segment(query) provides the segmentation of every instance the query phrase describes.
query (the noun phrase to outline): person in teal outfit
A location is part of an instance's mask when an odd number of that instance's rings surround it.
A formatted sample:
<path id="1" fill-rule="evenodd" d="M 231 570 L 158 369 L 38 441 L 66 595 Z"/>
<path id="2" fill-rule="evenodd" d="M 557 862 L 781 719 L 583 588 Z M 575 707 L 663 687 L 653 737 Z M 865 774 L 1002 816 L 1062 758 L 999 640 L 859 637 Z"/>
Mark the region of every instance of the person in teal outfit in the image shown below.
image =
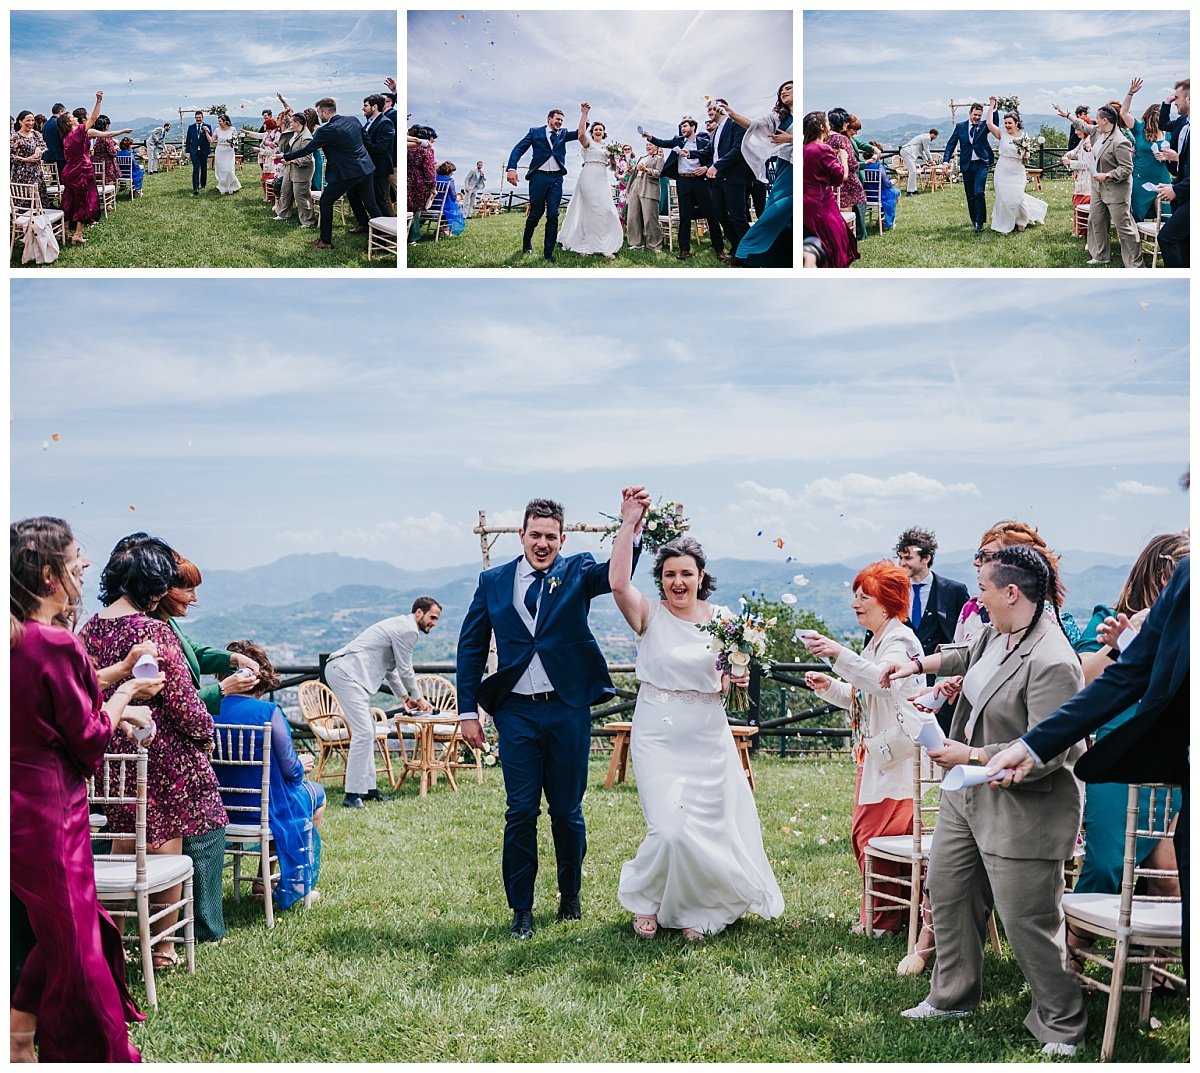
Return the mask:
<path id="1" fill-rule="evenodd" d="M 1123 614 L 1139 623 L 1164 588 L 1179 561 L 1190 552 L 1190 540 L 1185 534 L 1167 534 L 1151 538 L 1132 568 L 1113 609 L 1099 604 L 1076 646 L 1087 683 L 1097 678 L 1118 654 L 1103 646 L 1097 638 L 1097 629 L 1105 618 Z M 1128 786 L 1115 783 L 1088 783 L 1084 814 L 1085 857 L 1074 891 L 1082 893 L 1119 893 L 1122 879 Z M 1175 868 L 1173 844 L 1147 838 L 1138 840 L 1137 857 L 1141 864 L 1154 852 L 1163 856 L 1154 862 L 1156 867 Z M 1099 729 L 1095 736 L 1098 741 L 1131 719 L 1138 712 L 1135 704 Z M 1148 822 L 1149 790 L 1139 793 L 1139 827 Z M 1173 792 L 1173 812 L 1180 807 L 1180 791 Z M 1171 894 L 1172 890 L 1164 889 L 1152 893 Z"/>
<path id="2" fill-rule="evenodd" d="M 1142 221 L 1153 215 L 1156 191 L 1144 189 L 1145 184 L 1169 184 L 1173 181 L 1165 163 L 1155 157 L 1156 148 L 1169 148 L 1169 135 L 1159 129 L 1159 103 L 1154 103 L 1146 110 L 1141 119 L 1135 119 L 1131 112 L 1133 97 L 1143 84 L 1141 78 L 1133 78 L 1121 109 L 1121 120 L 1128 127 L 1134 143 L 1133 184 L 1131 196 L 1131 210 L 1134 220 Z M 1163 215 L 1169 215 L 1171 207 L 1169 203 L 1163 203 Z"/>
<path id="3" fill-rule="evenodd" d="M 768 115 L 754 121 L 739 115 L 727 106 L 729 117 L 747 130 L 742 142 L 742 155 L 759 181 L 766 182 L 766 163 L 772 156 L 776 159 L 775 176 L 762 214 L 745 234 L 734 253 L 736 258 L 756 267 L 788 267 L 792 265 L 793 191 L 792 158 L 792 115 L 793 83 L 789 79 L 778 88 L 776 106 Z"/>

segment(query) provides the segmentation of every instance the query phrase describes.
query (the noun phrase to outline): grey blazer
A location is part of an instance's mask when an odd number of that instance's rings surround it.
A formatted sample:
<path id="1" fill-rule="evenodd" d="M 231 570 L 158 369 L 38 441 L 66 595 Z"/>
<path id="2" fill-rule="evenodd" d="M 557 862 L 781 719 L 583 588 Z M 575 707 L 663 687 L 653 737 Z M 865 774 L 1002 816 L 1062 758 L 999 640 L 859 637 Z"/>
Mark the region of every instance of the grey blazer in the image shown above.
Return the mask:
<path id="1" fill-rule="evenodd" d="M 1131 199 L 1133 170 L 1133 146 L 1119 130 L 1114 129 L 1109 135 L 1102 135 L 1098 130 L 1092 134 L 1095 172 L 1108 174 L 1110 178 L 1103 182 L 1092 181 L 1092 194 L 1107 204 L 1129 204 Z"/>
<path id="2" fill-rule="evenodd" d="M 993 790 L 985 785 L 943 795 L 941 807 L 952 807 L 967 819 L 981 852 L 1008 858 L 1066 860 L 1072 855 L 1083 811 L 1081 790 L 1072 768 L 1082 750 L 1079 743 L 1046 764 L 1035 768 L 1022 782 L 1007 790 Z M 979 696 L 978 715 L 969 741 L 965 733 L 973 710 L 965 695 L 960 694 L 948 737 L 981 750 L 990 759 L 1060 707 L 1083 687 L 1083 677 L 1076 654 L 1048 608 L 1017 651 L 1002 664 Z M 1005 645 L 1007 637 L 988 627 L 971 645 L 940 647 L 942 676 L 964 674 L 990 644 Z"/>
<path id="3" fill-rule="evenodd" d="M 311 154 L 289 162 L 289 168 L 287 174 L 294 180 L 301 180 L 307 176 L 310 181 L 315 168 L 315 159 Z M 312 139 L 312 133 L 305 128 L 298 133 L 291 133 L 289 145 L 281 146 L 284 152 L 294 152 L 307 146 Z"/>

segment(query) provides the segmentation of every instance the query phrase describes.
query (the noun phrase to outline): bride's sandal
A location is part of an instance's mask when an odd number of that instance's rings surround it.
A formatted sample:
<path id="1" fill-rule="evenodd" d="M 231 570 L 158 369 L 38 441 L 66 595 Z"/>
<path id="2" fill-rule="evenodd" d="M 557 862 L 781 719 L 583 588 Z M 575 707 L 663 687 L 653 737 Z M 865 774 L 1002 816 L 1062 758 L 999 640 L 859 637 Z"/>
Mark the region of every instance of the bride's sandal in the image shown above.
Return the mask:
<path id="1" fill-rule="evenodd" d="M 694 928 L 689 928 L 681 929 L 681 933 L 685 940 L 692 942 L 697 942 L 704 941 L 706 937 L 705 933 Z"/>
<path id="2" fill-rule="evenodd" d="M 633 919 L 633 930 L 640 938 L 647 939 L 651 939 L 656 935 L 658 928 L 656 916 L 652 915 L 635 915 Z"/>

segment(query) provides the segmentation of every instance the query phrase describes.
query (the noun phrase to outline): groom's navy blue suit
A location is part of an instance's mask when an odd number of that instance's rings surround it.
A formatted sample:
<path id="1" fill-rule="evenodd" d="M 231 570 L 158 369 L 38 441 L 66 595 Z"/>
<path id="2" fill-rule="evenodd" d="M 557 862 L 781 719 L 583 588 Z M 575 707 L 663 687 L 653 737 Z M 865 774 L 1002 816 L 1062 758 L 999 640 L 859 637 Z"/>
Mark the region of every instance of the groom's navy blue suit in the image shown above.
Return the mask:
<path id="1" fill-rule="evenodd" d="M 989 168 L 994 162 L 994 154 L 988 139 L 988 127 L 981 119 L 972 134 L 973 125 L 969 119 L 957 124 L 944 150 L 943 163 L 949 162 L 957 145 L 959 152 L 959 160 L 970 217 L 973 224 L 980 228 L 986 226 L 987 220 L 985 189 Z"/>
<path id="2" fill-rule="evenodd" d="M 597 563 L 589 553 L 557 558 L 544 578 L 533 630 L 516 606 L 520 559 L 482 573 L 472 602 L 461 627 L 457 653 L 457 685 L 460 717 L 476 718 L 479 707 L 491 714 L 498 730 L 507 801 L 502 870 L 509 906 L 516 911 L 532 909 L 537 863 L 537 819 L 544 790 L 551 819 L 560 895 L 579 897 L 586 838 L 581 802 L 586 785 L 591 723 L 588 707 L 615 695 L 604 657 L 586 621 L 592 598 L 611 592 L 608 563 Z M 554 690 L 548 694 L 523 695 L 512 692 L 537 654 Z M 483 675 L 492 632 L 496 638 L 498 670 L 485 679 Z"/>
<path id="3" fill-rule="evenodd" d="M 559 204 L 561 200 L 563 179 L 566 173 L 566 142 L 578 139 L 578 129 L 550 132 L 547 124 L 529 130 L 513 149 L 507 163 L 507 170 L 516 170 L 518 162 L 527 150 L 532 149 L 531 161 L 526 177 L 529 183 L 529 214 L 526 221 L 522 247 L 523 251 L 530 250 L 533 235 L 542 216 L 546 216 L 544 255 L 548 258 L 552 257 L 557 240 Z M 541 170 L 548 161 L 553 161 L 554 170 Z"/>
<path id="4" fill-rule="evenodd" d="M 185 151 L 191 159 L 193 168 L 192 179 L 194 192 L 206 187 L 208 158 L 216 142 L 209 142 L 204 135 L 205 130 L 211 137 L 212 131 L 208 123 L 201 124 L 194 123 L 187 129 Z"/>

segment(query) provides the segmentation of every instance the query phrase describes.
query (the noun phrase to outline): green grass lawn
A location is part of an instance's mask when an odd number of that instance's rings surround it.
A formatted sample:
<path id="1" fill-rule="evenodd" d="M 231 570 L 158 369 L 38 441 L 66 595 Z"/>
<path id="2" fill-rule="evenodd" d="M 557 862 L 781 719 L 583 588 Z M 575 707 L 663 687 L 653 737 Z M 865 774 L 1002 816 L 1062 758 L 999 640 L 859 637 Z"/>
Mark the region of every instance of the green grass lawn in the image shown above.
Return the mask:
<path id="1" fill-rule="evenodd" d="M 249 162 L 238 170 L 243 189 L 232 196 L 217 194 L 215 175 L 210 167 L 207 189 L 198 197 L 191 196 L 191 166 L 145 176 L 143 196 L 131 202 L 126 193 L 118 198 L 116 209 L 85 229 L 86 245 L 64 246 L 58 259 L 48 266 L 24 265 L 28 268 L 224 267 L 309 268 L 377 267 L 395 269 L 395 257 L 387 256 L 366 260 L 367 235 L 346 235 L 347 228 L 357 224 L 349 210 L 343 225 L 339 209 L 334 209 L 333 250 L 314 250 L 306 244 L 317 237 L 317 229 L 300 229 L 294 209 L 289 222 L 273 222 L 273 208 L 262 200 L 259 167 Z M 20 267 L 21 244 L 19 237 L 13 253 L 12 267 Z"/>
<path id="2" fill-rule="evenodd" d="M 624 246 L 611 261 L 600 255 L 585 256 L 567 251 L 560 246 L 555 251 L 553 264 L 546 262 L 543 256 L 544 222 L 540 222 L 533 242 L 534 254 L 521 255 L 521 247 L 526 216 L 522 211 L 512 211 L 493 216 L 467 219 L 465 231 L 459 236 L 435 241 L 423 231 L 421 242 L 407 246 L 407 263 L 409 267 L 432 268 L 494 267 L 499 268 L 587 268 L 591 269 L 648 267 L 661 268 L 723 268 L 707 238 L 692 243 L 692 258 L 682 262 L 677 259 L 678 243 L 674 252 L 666 250 L 657 254 L 644 250 L 632 250 Z"/>
<path id="3" fill-rule="evenodd" d="M 1027 228 L 1025 232 L 1002 235 L 987 228 L 978 235 L 971 228 L 962 184 L 950 185 L 909 198 L 902 196 L 897 207 L 895 229 L 880 236 L 876 228 L 869 228 L 869 238 L 859 242 L 860 258 L 852 268 L 1084 268 L 1090 257 L 1083 238 L 1073 237 L 1072 181 L 1065 179 L 1045 180 L 1039 193 L 1030 182 L 1026 192 L 1050 204 L 1045 223 Z M 1113 236 L 1113 260 L 1106 268 L 1122 268 L 1119 245 Z M 989 221 L 994 197 L 990 182 L 986 193 Z"/>
<path id="4" fill-rule="evenodd" d="M 535 937 L 523 943 L 512 940 L 499 871 L 504 802 L 502 772 L 486 768 L 484 786 L 465 770 L 457 795 L 441 784 L 423 801 L 411 779 L 394 799 L 359 812 L 342 809 L 340 789 L 332 789 L 323 832 L 322 898 L 314 907 L 279 913 L 274 931 L 265 930 L 260 904 L 226 902 L 228 943 L 197 947 L 197 974 L 178 971 L 160 976 L 159 1009 L 131 1033 L 148 1061 L 327 1061 L 819 1061 L 922 1062 L 1034 1060 L 1040 1050 L 1021 1025 L 1030 997 L 1012 956 L 985 958 L 985 1002 L 972 1018 L 950 1022 L 909 1022 L 897 1014 L 927 996 L 928 978 L 902 979 L 894 975 L 904 942 L 850 937 L 847 929 L 856 920 L 861 881 L 848 842 L 854 773 L 846 759 L 782 760 L 764 755 L 754 761 L 765 844 L 785 898 L 784 916 L 771 922 L 748 918 L 701 945 L 670 932 L 648 942 L 636 938 L 615 896 L 620 865 L 633 856 L 645 830 L 633 781 L 605 790 L 606 756 L 594 757 L 585 808 L 589 838 L 580 923 L 557 924 L 553 853 L 547 817 L 541 819 Z M 1159 1028 L 1140 1030 L 1133 1001 L 1126 1003 L 1115 1058 L 1129 1063 L 1185 1062 L 1189 1031 L 1185 1001 L 1155 1002 Z M 1106 1000 L 1088 998 L 1090 1022 L 1084 1059 L 1097 1057 Z"/>

